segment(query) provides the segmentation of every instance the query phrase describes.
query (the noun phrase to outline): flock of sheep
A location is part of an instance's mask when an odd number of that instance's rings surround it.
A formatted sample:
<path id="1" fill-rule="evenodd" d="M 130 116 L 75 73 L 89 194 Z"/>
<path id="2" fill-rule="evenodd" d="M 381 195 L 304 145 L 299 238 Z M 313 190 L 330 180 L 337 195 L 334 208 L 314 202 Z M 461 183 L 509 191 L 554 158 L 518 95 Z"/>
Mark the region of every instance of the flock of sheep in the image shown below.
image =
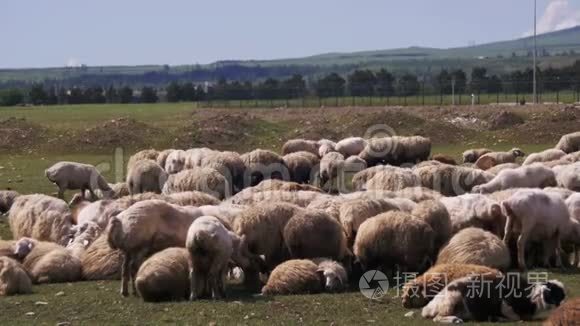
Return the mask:
<path id="1" fill-rule="evenodd" d="M 357 282 L 364 271 L 376 269 L 393 276 L 397 272 L 415 272 L 421 275 L 403 286 L 402 304 L 407 308 L 423 308 L 423 317 L 447 323 L 468 320 L 517 320 L 538 318 L 560 305 L 566 294 L 560 281 L 515 284 L 531 294 L 524 298 L 507 298 L 495 295 L 485 298 L 472 298 L 466 295 L 467 284 L 483 279 L 500 284 L 508 270 L 515 267 L 523 270 L 538 266 L 577 267 L 580 262 L 576 245 L 580 245 L 580 187 L 580 132 L 563 136 L 555 148 L 527 156 L 517 147 L 505 153 L 479 148 L 464 152 L 461 165 L 450 156 L 431 154 L 431 141 L 424 137 L 348 138 L 340 141 L 295 139 L 284 143 L 281 154 L 259 149 L 243 154 L 200 148 L 185 150 L 144 150 L 133 155 L 128 162 L 126 182 L 111 185 L 92 165 L 62 161 L 45 170 L 46 177 L 58 187 L 58 197 L 0 190 L 0 213 L 6 213 L 14 241 L 0 241 L 0 296 L 31 292 L 31 284 L 93 280 L 122 279 L 121 294 L 126 297 L 131 291 L 146 301 L 155 301 L 226 297 L 228 282 L 240 281 L 247 290 L 272 295 L 344 291 Z M 573 318 L 572 311 L 578 308 L 578 300 L 569 300 L 552 314 L 551 320 Z M 62 199 L 66 190 L 80 190 L 68 204 Z M 441 275 L 449 283 L 441 285 Z"/>

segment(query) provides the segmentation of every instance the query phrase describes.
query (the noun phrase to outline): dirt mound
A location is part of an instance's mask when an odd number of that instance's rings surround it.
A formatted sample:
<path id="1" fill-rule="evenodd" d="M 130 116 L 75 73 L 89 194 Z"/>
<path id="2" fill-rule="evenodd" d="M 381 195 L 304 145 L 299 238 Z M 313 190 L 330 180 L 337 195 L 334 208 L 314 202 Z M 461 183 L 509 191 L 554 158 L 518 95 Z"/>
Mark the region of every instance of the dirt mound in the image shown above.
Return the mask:
<path id="1" fill-rule="evenodd" d="M 129 118 L 120 118 L 107 121 L 97 126 L 79 132 L 73 139 L 77 139 L 75 147 L 94 149 L 105 149 L 109 150 L 113 148 L 120 147 L 133 149 L 149 147 L 156 142 L 156 138 L 162 135 L 163 131 L 152 127 L 142 122 Z"/>
<path id="2" fill-rule="evenodd" d="M 495 130 L 504 129 L 515 126 L 515 125 L 519 125 L 524 123 L 524 119 L 516 114 L 508 111 L 503 110 L 498 112 L 494 113 L 490 116 L 488 121 L 490 130 Z"/>
<path id="3" fill-rule="evenodd" d="M 45 129 L 38 124 L 32 123 L 23 118 L 14 118 L 13 117 L 0 121 L 0 150 L 11 150 L 26 151 L 34 149 L 42 140 Z"/>

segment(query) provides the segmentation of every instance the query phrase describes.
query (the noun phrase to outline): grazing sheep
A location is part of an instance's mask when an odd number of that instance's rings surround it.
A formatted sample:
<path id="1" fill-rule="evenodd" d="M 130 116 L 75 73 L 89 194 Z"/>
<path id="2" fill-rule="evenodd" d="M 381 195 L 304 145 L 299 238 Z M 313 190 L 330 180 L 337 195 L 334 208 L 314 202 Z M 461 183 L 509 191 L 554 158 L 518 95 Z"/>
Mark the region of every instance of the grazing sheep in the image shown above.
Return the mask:
<path id="1" fill-rule="evenodd" d="M 51 241 L 63 245 L 68 243 L 70 236 L 72 224 L 72 214 L 66 202 L 56 198 L 39 194 L 32 195 L 22 195 L 16 198 L 9 213 L 8 219 L 13 239 L 19 239 L 23 237 L 30 237 L 42 241 Z"/>
<path id="2" fill-rule="evenodd" d="M 265 179 L 276 179 L 289 180 L 290 178 L 287 167 L 282 157 L 275 153 L 268 150 L 257 149 L 253 151 L 240 156 L 245 166 L 246 170 L 244 174 L 244 186 L 255 186 Z"/>
<path id="3" fill-rule="evenodd" d="M 142 264 L 137 273 L 135 282 L 138 294 L 146 302 L 153 302 L 170 301 L 187 300 L 190 295 L 190 283 L 189 279 L 190 263 L 189 252 L 184 248 L 168 248 L 151 256 Z"/>
<path id="4" fill-rule="evenodd" d="M 324 290 L 328 292 L 339 292 L 345 289 L 348 284 L 348 280 L 347 271 L 341 263 L 331 260 L 327 258 L 316 258 L 311 260 L 318 265 L 318 272 L 322 272 L 324 280 Z"/>
<path id="5" fill-rule="evenodd" d="M 133 164 L 128 172 L 126 180 L 130 194 L 134 194 L 148 192 L 161 193 L 163 186 L 167 180 L 168 175 L 162 167 L 154 161 L 150 160 L 139 160 Z"/>
<path id="6" fill-rule="evenodd" d="M 385 137 L 381 138 L 373 138 L 368 140 L 367 144 L 362 152 L 358 155 L 367 162 L 367 166 L 372 167 L 381 164 L 385 165 L 390 164 L 396 165 L 396 164 L 402 155 L 402 150 L 395 138 L 391 137 Z"/>
<path id="7" fill-rule="evenodd" d="M 476 148 L 478 149 L 474 149 L 466 150 L 462 155 L 463 159 L 463 163 L 474 163 L 482 156 L 488 153 L 492 153 L 492 150 L 485 148 Z"/>
<path id="8" fill-rule="evenodd" d="M 418 203 L 415 208 L 411 211 L 411 215 L 427 223 L 433 230 L 435 235 L 433 245 L 436 253 L 451 237 L 453 230 L 449 213 L 443 204 L 434 200 L 429 200 Z"/>
<path id="9" fill-rule="evenodd" d="M 364 138 L 358 137 L 350 137 L 339 141 L 335 144 L 335 149 L 338 153 L 342 154 L 344 158 L 357 155 L 364 150 L 365 146 L 366 146 L 367 142 Z"/>
<path id="10" fill-rule="evenodd" d="M 313 154 L 309 152 L 302 151 L 286 154 L 283 158 L 284 162 L 288 168 L 291 180 L 298 183 L 303 184 L 309 183 L 314 173 L 319 162 L 318 156 Z"/>
<path id="11" fill-rule="evenodd" d="M 84 197 L 85 191 L 89 191 L 92 197 L 96 198 L 95 190 L 100 189 L 103 193 L 105 198 L 112 198 L 112 190 L 106 180 L 94 166 L 80 163 L 63 161 L 55 164 L 45 170 L 45 174 L 49 181 L 50 181 L 57 185 L 58 189 L 58 197 L 62 199 L 66 190 L 81 190 L 82 197 Z"/>
<path id="12" fill-rule="evenodd" d="M 377 190 L 396 191 L 404 189 L 404 188 L 421 186 L 421 181 L 419 177 L 410 169 L 398 169 L 396 170 L 385 170 L 378 172 L 370 179 L 366 183 L 365 188 L 368 190 Z"/>
<path id="13" fill-rule="evenodd" d="M 213 205 L 217 205 L 221 202 L 217 198 L 209 194 L 203 192 L 197 191 L 187 191 L 183 192 L 177 192 L 170 194 L 166 196 L 166 200 L 171 203 L 176 205 L 183 206 L 196 206 Z"/>
<path id="14" fill-rule="evenodd" d="M 433 160 L 446 164 L 453 165 L 457 165 L 457 163 L 454 158 L 448 155 L 440 154 L 435 154 L 434 156 L 433 154 L 432 160 Z"/>
<path id="15" fill-rule="evenodd" d="M 580 191 L 580 162 L 568 165 L 556 167 L 553 169 L 556 174 L 556 181 L 558 186 L 564 188 L 574 191 Z"/>
<path id="16" fill-rule="evenodd" d="M 377 173 L 385 171 L 385 173 L 392 172 L 398 172 L 399 170 L 403 170 L 403 168 L 385 165 L 378 165 L 371 167 L 367 168 L 355 174 L 352 179 L 352 185 L 355 190 L 362 190 L 366 184 L 366 182 L 376 175 Z"/>
<path id="17" fill-rule="evenodd" d="M 200 191 L 212 195 L 220 200 L 230 196 L 229 187 L 228 183 L 225 177 L 215 169 L 209 168 L 201 168 L 193 170 L 184 170 L 175 174 L 170 175 L 163 188 L 163 194 L 167 195 L 178 192 L 193 191 Z"/>
<path id="18" fill-rule="evenodd" d="M 525 153 L 521 149 L 517 148 L 513 148 L 508 152 L 492 152 L 485 154 L 478 158 L 474 165 L 483 170 L 486 170 L 494 166 L 505 163 L 515 163 L 518 157 L 524 157 Z"/>
<path id="19" fill-rule="evenodd" d="M 570 153 L 580 151 L 580 132 L 575 132 L 573 133 L 567 134 L 561 137 L 555 148 L 563 151 L 566 153 Z"/>
<path id="20" fill-rule="evenodd" d="M 283 233 L 284 242 L 292 258 L 307 258 L 326 257 L 338 260 L 348 259 L 350 255 L 346 242 L 346 238 L 342 228 L 339 222 L 323 211 L 306 209 L 297 211 L 293 217 L 286 223 Z"/>
<path id="21" fill-rule="evenodd" d="M 319 147 L 318 154 L 319 157 L 321 158 L 328 153 L 336 151 L 335 146 L 336 148 L 336 143 L 332 141 L 326 139 L 322 139 L 317 142 L 317 143 Z"/>
<path id="22" fill-rule="evenodd" d="M 555 310 L 551 313 L 548 319 L 544 322 L 543 326 L 572 326 L 577 324 L 580 319 L 580 298 L 572 298 L 567 300 Z"/>
<path id="23" fill-rule="evenodd" d="M 426 269 L 434 254 L 433 247 L 435 235 L 433 230 L 427 223 L 413 217 L 408 213 L 396 211 L 391 211 L 368 219 L 360 225 L 353 247 L 355 256 L 363 270 L 378 269 L 384 271 L 389 270 L 393 271 L 396 265 L 401 272 L 410 271 L 419 272 Z"/>
<path id="24" fill-rule="evenodd" d="M 546 167 L 539 163 L 534 163 L 536 164 L 527 165 L 514 169 L 509 169 L 499 172 L 492 180 L 487 183 L 473 187 L 472 192 L 477 193 L 490 193 L 511 188 L 543 188 L 551 186 L 556 186 L 556 176 L 552 169 Z"/>
<path id="25" fill-rule="evenodd" d="M 434 266 L 421 275 L 405 284 L 403 288 L 402 301 L 404 308 L 408 309 L 421 308 L 428 304 L 431 300 L 451 282 L 458 279 L 476 274 L 480 275 L 484 274 L 499 275 L 502 273 L 495 269 L 483 266 L 468 264 L 439 264 Z"/>
<path id="26" fill-rule="evenodd" d="M 318 152 L 320 146 L 317 141 L 301 139 L 293 139 L 286 141 L 282 147 L 282 155 L 286 156 L 285 155 L 298 152 L 307 152 L 312 154 L 318 156 Z"/>
<path id="27" fill-rule="evenodd" d="M 109 246 L 106 232 L 98 237 L 95 241 L 86 248 L 85 252 L 81 254 L 80 258 L 82 267 L 82 279 L 91 281 L 92 280 L 117 280 L 121 279 L 121 268 L 123 260 L 123 252 L 120 250 L 113 249 Z"/>
<path id="28" fill-rule="evenodd" d="M 481 170 L 459 166 L 454 166 L 442 164 L 440 165 L 425 166 L 414 170 L 414 173 L 420 178 L 422 186 L 439 192 L 444 196 L 455 196 L 470 192 L 474 186 L 486 183 L 492 180 L 494 175 Z"/>
<path id="29" fill-rule="evenodd" d="M 305 294 L 313 294 L 322 292 L 324 287 L 324 280 L 322 274 L 318 269 L 318 265 L 311 260 L 303 259 L 292 259 L 284 262 L 276 267 L 270 275 L 266 284 L 262 289 L 261 293 L 264 295 L 282 295 Z"/>
<path id="30" fill-rule="evenodd" d="M 164 167 L 166 172 L 170 174 L 174 174 L 179 172 L 183 170 L 185 165 L 186 156 L 187 156 L 185 151 L 183 150 L 174 150 L 167 156 Z"/>
<path id="31" fill-rule="evenodd" d="M 148 255 L 170 247 L 184 247 L 188 229 L 192 222 L 202 214 L 198 208 L 190 207 L 181 207 L 158 200 L 149 200 L 136 203 L 110 220 L 106 232 L 109 245 L 112 249 L 120 249 L 124 254 L 124 259 L 122 267 L 122 281 L 121 294 L 127 297 L 129 281 L 131 279 L 133 293 L 136 293 L 134 283 L 137 271 L 144 258 Z"/>
<path id="32" fill-rule="evenodd" d="M 1 215 L 9 211 L 15 199 L 19 196 L 19 192 L 8 190 L 4 190 L 6 191 L 0 191 L 0 215 Z"/>
<path id="33" fill-rule="evenodd" d="M 235 152 L 230 152 L 206 151 L 200 154 L 200 159 L 195 166 L 189 166 L 190 163 L 186 163 L 186 168 L 195 169 L 199 167 L 206 168 L 211 168 L 216 170 L 224 176 L 231 187 L 229 191 L 233 193 L 240 191 L 244 188 L 244 174 L 245 166 L 239 154 Z"/>
<path id="34" fill-rule="evenodd" d="M 160 152 L 159 153 L 156 160 L 157 164 L 163 168 L 164 169 L 165 169 L 167 160 L 169 156 L 175 149 L 167 149 Z"/>
<path id="35" fill-rule="evenodd" d="M 530 283 L 525 277 L 518 277 L 517 281 L 513 281 L 514 276 L 509 276 L 489 274 L 481 274 L 460 278 L 450 283 L 429 302 L 422 310 L 422 317 L 432 319 L 436 322 L 445 323 L 462 323 L 469 320 L 485 322 L 509 321 L 514 322 L 522 320 L 541 320 L 549 312 L 559 306 L 566 296 L 563 284 L 555 279 L 547 282 Z"/>
<path id="36" fill-rule="evenodd" d="M 253 187 L 247 188 L 243 191 L 253 191 L 257 192 L 270 191 L 290 191 L 288 192 L 296 191 L 300 191 L 323 192 L 320 188 L 313 186 L 305 184 L 301 184 L 294 182 L 285 181 L 273 179 L 268 180 L 264 180 L 257 185 Z"/>
<path id="37" fill-rule="evenodd" d="M 344 165 L 344 156 L 337 152 L 332 152 L 327 154 L 321 159 L 320 164 L 320 185 L 323 186 L 329 181 L 332 183 L 339 175 L 339 173 Z"/>
<path id="38" fill-rule="evenodd" d="M 19 294 L 27 294 L 32 293 L 32 286 L 30 278 L 19 262 L 7 257 L 0 257 L 0 297 L 5 296 L 9 296 Z"/>
<path id="39" fill-rule="evenodd" d="M 416 164 L 417 163 L 428 160 L 431 153 L 431 140 L 428 138 L 420 136 L 412 136 L 408 137 L 394 136 L 393 138 L 398 142 L 398 146 L 401 153 L 400 157 L 397 158 L 399 165 L 406 163 Z"/>
<path id="40" fill-rule="evenodd" d="M 156 161 L 159 155 L 158 151 L 154 149 L 146 149 L 138 152 L 132 155 L 129 159 L 127 165 L 127 169 L 128 171 L 132 169 L 135 165 L 138 162 L 144 160 L 149 160 Z"/>
<path id="41" fill-rule="evenodd" d="M 503 236 L 505 222 L 505 218 L 502 212 L 499 202 L 492 199 L 487 196 L 479 194 L 466 194 L 456 197 L 444 197 L 440 201 L 446 208 L 449 213 L 453 231 L 454 234 L 463 229 L 470 227 L 477 227 L 493 233 L 499 237 Z"/>
<path id="42" fill-rule="evenodd" d="M 567 154 L 563 151 L 558 149 L 548 149 L 541 152 L 529 154 L 521 165 L 529 165 L 533 163 L 542 162 L 547 162 L 551 161 L 558 160 L 565 156 Z"/>
<path id="43" fill-rule="evenodd" d="M 42 242 L 29 238 L 21 238 L 15 245 L 15 254 L 20 261 L 22 261 L 23 266 L 28 273 L 31 279 L 34 284 L 47 283 L 75 282 L 81 279 L 81 263 L 79 259 L 63 247 L 57 244 L 49 242 Z"/>
<path id="44" fill-rule="evenodd" d="M 549 266 L 549 260 L 554 253 L 556 256 L 556 264 L 559 268 L 562 264 L 560 252 L 560 243 L 561 237 L 567 233 L 571 226 L 570 216 L 565 201 L 558 194 L 546 192 L 538 189 L 523 189 L 518 191 L 508 199 L 502 202 L 502 209 L 507 217 L 505 228 L 504 243 L 508 245 L 512 236 L 517 236 L 517 253 L 518 265 L 521 270 L 526 270 L 525 250 L 528 241 L 542 241 L 544 249 L 544 258 L 543 262 L 544 266 Z"/>
<path id="45" fill-rule="evenodd" d="M 504 163 L 491 167 L 491 168 L 486 170 L 486 172 L 496 175 L 500 172 L 504 170 L 511 169 L 515 169 L 520 167 L 520 165 L 516 163 Z"/>
<path id="46" fill-rule="evenodd" d="M 502 242 L 500 238 L 491 233 L 478 228 L 471 227 L 462 230 L 453 236 L 445 247 L 438 254 L 436 265 L 443 264 L 471 264 L 485 266 L 503 271 L 507 270 L 510 266 L 510 254 L 506 245 Z"/>

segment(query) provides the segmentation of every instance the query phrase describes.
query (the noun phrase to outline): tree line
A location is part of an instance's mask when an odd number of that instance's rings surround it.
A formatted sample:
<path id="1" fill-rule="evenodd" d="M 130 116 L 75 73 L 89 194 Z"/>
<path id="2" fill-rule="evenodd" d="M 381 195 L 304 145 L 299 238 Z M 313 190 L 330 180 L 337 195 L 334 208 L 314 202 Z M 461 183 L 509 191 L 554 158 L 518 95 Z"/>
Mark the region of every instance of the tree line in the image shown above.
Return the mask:
<path id="1" fill-rule="evenodd" d="M 215 82 L 195 83 L 191 81 L 185 82 L 171 81 L 164 89 L 147 86 L 137 89 L 126 86 L 58 87 L 37 83 L 26 89 L 11 88 L 0 91 L 0 105 L 8 106 L 26 103 L 39 105 L 101 103 L 154 103 L 159 101 L 176 102 L 192 102 L 214 100 L 246 100 L 255 99 L 266 100 L 317 97 L 321 98 L 350 96 L 357 97 L 378 97 L 430 95 L 469 94 L 532 93 L 533 72 L 531 68 L 522 71 L 518 70 L 502 75 L 490 75 L 485 67 L 474 67 L 469 75 L 462 69 L 442 69 L 438 74 L 421 76 L 409 73 L 395 75 L 383 68 L 377 71 L 367 70 L 357 70 L 345 75 L 333 72 L 315 80 L 307 81 L 300 73 L 281 79 L 269 77 L 255 84 L 248 81 L 219 79 Z M 576 61 L 572 66 L 560 68 L 537 69 L 539 92 L 549 92 L 580 89 L 580 61 Z"/>

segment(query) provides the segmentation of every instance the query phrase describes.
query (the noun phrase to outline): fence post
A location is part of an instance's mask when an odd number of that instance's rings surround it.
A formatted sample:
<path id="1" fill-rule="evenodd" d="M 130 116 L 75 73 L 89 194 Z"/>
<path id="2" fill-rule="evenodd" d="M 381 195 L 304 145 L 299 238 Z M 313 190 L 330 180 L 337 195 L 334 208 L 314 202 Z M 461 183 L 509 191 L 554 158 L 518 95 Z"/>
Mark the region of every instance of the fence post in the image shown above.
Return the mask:
<path id="1" fill-rule="evenodd" d="M 421 88 L 422 102 L 422 106 L 426 105 L 425 104 L 425 83 L 423 80 Z"/>
<path id="2" fill-rule="evenodd" d="M 559 102 L 559 93 L 560 91 L 558 87 L 557 86 L 556 95 L 556 104 L 559 104 L 560 100 Z"/>
<path id="3" fill-rule="evenodd" d="M 499 100 L 500 96 L 499 92 L 496 92 L 496 102 L 499 106 Z"/>

